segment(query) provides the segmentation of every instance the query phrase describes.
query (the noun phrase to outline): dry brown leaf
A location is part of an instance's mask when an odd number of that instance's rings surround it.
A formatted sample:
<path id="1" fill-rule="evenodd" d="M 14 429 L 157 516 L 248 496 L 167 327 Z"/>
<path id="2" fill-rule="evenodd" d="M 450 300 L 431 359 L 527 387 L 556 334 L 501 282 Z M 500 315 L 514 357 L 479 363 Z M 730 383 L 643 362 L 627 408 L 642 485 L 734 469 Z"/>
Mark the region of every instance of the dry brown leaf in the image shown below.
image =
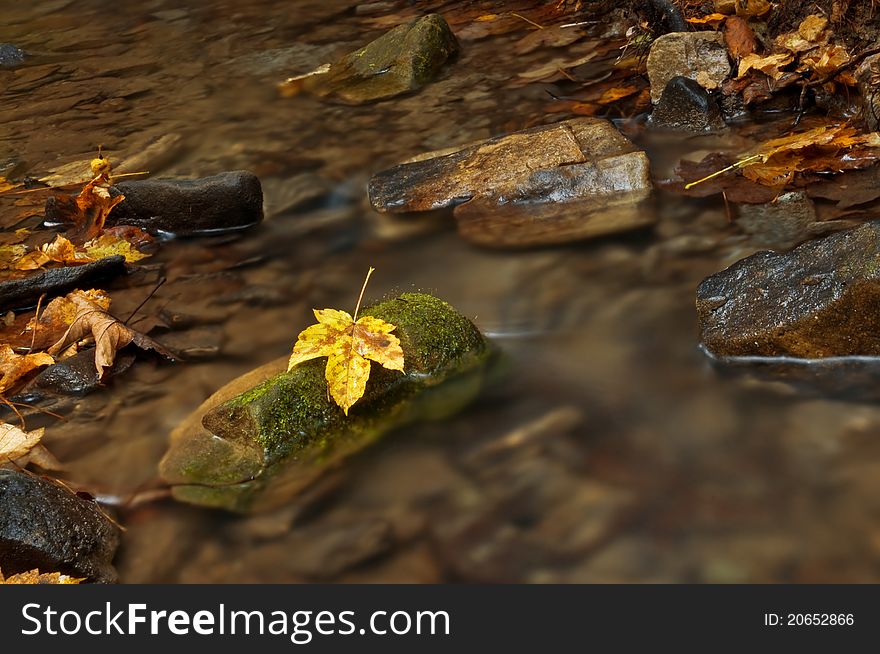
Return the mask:
<path id="1" fill-rule="evenodd" d="M 802 65 L 823 77 L 833 72 L 848 62 L 850 58 L 845 48 L 837 45 L 828 45 L 807 53 L 801 57 L 800 61 Z M 854 84 L 856 80 L 852 80 Z"/>
<path id="2" fill-rule="evenodd" d="M 769 12 L 772 8 L 771 3 L 766 0 L 736 0 L 736 15 L 744 18 L 759 17 Z"/>
<path id="3" fill-rule="evenodd" d="M 288 370 L 305 361 L 324 356 L 328 358 L 325 373 L 330 395 L 347 416 L 351 406 L 363 396 L 370 373 L 370 359 L 387 368 L 404 372 L 404 355 L 398 338 L 392 334 L 396 326 L 373 316 L 357 317 L 357 307 L 353 318 L 348 312 L 332 309 L 314 310 L 318 323 L 310 326 L 299 334 L 289 361 Z M 364 289 L 374 269 L 370 268 L 364 283 Z M 362 288 L 358 309 L 363 296 Z"/>
<path id="4" fill-rule="evenodd" d="M 78 195 L 74 199 L 69 196 L 56 195 L 57 210 L 62 220 L 71 225 L 68 234 L 71 241 L 77 244 L 81 244 L 97 237 L 102 231 L 107 218 L 109 214 L 115 206 L 124 200 L 124 196 L 120 195 L 111 198 L 104 175 L 99 175 L 86 184 Z"/>
<path id="5" fill-rule="evenodd" d="M 49 263 L 60 263 L 64 265 L 77 265 L 91 262 L 95 260 L 86 253 L 77 250 L 71 241 L 61 235 L 57 235 L 54 240 L 24 255 L 16 264 L 16 270 L 34 270 L 42 267 Z"/>
<path id="6" fill-rule="evenodd" d="M 811 42 L 818 42 L 828 25 L 828 18 L 817 14 L 813 14 L 806 17 L 800 24 L 798 28 L 798 34 L 805 40 Z"/>
<path id="7" fill-rule="evenodd" d="M 0 467 L 9 466 L 21 468 L 26 467 L 29 463 L 33 463 L 46 470 L 62 470 L 62 465 L 41 443 L 45 430 L 41 428 L 27 432 L 16 426 L 6 423 L 0 423 Z"/>
<path id="8" fill-rule="evenodd" d="M 736 59 L 740 59 L 746 56 L 754 54 L 757 48 L 757 40 L 753 31 L 749 25 L 747 20 L 738 16 L 731 16 L 726 22 L 724 26 L 724 37 L 725 43 L 731 56 Z"/>
<path id="9" fill-rule="evenodd" d="M 737 77 L 742 78 L 748 71 L 753 69 L 764 73 L 778 80 L 785 72 L 780 69 L 793 62 L 795 57 L 790 53 L 778 53 L 773 55 L 764 56 L 753 54 L 745 56 L 740 60 Z"/>
<path id="10" fill-rule="evenodd" d="M 624 98 L 632 96 L 639 91 L 639 87 L 635 85 L 627 85 L 619 87 L 613 87 L 604 91 L 597 101 L 601 105 L 605 105 L 610 104 Z"/>
<path id="11" fill-rule="evenodd" d="M 174 354 L 147 336 L 128 327 L 107 312 L 110 300 L 99 291 L 92 290 L 88 292 L 74 291 L 66 296 L 76 308 L 75 318 L 63 336 L 47 350 L 51 354 L 59 354 L 72 345 L 89 336 L 93 337 L 96 345 L 95 356 L 95 365 L 99 375 L 102 376 L 105 368 L 112 366 L 117 351 L 132 343 L 142 349 L 151 349 L 171 360 L 176 358 Z"/>
<path id="12" fill-rule="evenodd" d="M 26 375 L 37 368 L 54 364 L 54 358 L 48 354 L 39 352 L 22 355 L 15 353 L 8 344 L 1 344 L 0 350 L 0 395 L 4 394 L 11 389 Z"/>
<path id="13" fill-rule="evenodd" d="M 55 572 L 49 573 L 41 573 L 37 568 L 29 571 L 5 577 L 0 569 L 0 584 L 6 584 L 8 585 L 17 584 L 21 585 L 26 584 L 30 585 L 35 584 L 80 584 L 85 578 L 76 578 Z"/>

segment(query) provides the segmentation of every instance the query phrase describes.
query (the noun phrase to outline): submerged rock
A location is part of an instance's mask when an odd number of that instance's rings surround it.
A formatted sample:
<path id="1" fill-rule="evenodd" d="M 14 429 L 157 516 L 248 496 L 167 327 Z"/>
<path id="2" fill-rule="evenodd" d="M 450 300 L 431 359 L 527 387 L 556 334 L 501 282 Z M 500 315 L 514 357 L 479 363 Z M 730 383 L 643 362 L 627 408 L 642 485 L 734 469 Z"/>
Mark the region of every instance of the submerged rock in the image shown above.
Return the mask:
<path id="1" fill-rule="evenodd" d="M 667 83 L 650 118 L 652 126 L 666 129 L 696 132 L 723 129 L 725 125 L 719 106 L 706 90 L 695 80 L 681 76 L 675 76 Z"/>
<path id="2" fill-rule="evenodd" d="M 656 103 L 660 101 L 663 92 L 668 82 L 675 77 L 682 76 L 695 80 L 705 89 L 712 90 L 719 87 L 732 71 L 722 32 L 674 32 L 659 37 L 653 42 L 647 60 L 647 71 L 650 83 L 652 101 Z"/>
<path id="3" fill-rule="evenodd" d="M 13 44 L 9 43 L 0 43 L 0 68 L 10 68 L 15 67 L 23 63 L 25 59 L 25 53 L 19 48 Z"/>
<path id="4" fill-rule="evenodd" d="M 858 228 L 806 243 L 787 253 L 759 252 L 704 280 L 698 288 L 696 303 L 702 342 L 708 351 L 718 357 L 742 356 L 818 358 L 860 355 L 880 356 L 880 222 L 870 222 Z"/>
<path id="5" fill-rule="evenodd" d="M 81 498 L 59 485 L 33 474 L 0 468 L 0 567 L 6 575 L 38 568 L 46 572 L 57 572 L 109 584 L 117 579 L 111 561 L 119 542 L 119 529 L 103 514 L 95 503 Z"/>
<path id="6" fill-rule="evenodd" d="M 263 196 L 260 181 L 254 174 L 247 171 L 231 171 L 216 175 L 192 180 L 154 179 L 123 181 L 109 188 L 111 196 L 125 195 L 125 199 L 113 208 L 107 219 L 107 226 L 120 225 L 132 225 L 154 234 L 163 233 L 184 236 L 244 229 L 260 222 L 263 217 Z M 49 197 L 45 209 L 47 223 L 62 223 L 66 213 L 56 197 Z"/>
<path id="7" fill-rule="evenodd" d="M 556 243 L 639 227 L 654 222 L 653 214 L 642 210 L 639 203 L 650 194 L 651 184 L 648 159 L 607 120 L 592 118 L 579 118 L 552 125 L 533 128 L 438 153 L 430 153 L 377 174 L 370 180 L 369 193 L 372 205 L 378 211 L 401 212 L 424 211 L 459 205 L 455 211 L 461 234 L 479 244 L 503 247 Z M 613 208 L 613 215 L 602 216 L 609 208 Z"/>
<path id="8" fill-rule="evenodd" d="M 36 304 L 40 297 L 45 294 L 47 301 L 53 297 L 65 294 L 75 289 L 101 287 L 106 281 L 126 272 L 125 259 L 121 254 L 81 265 L 49 269 L 23 278 L 0 282 L 0 311 L 32 306 Z"/>
<path id="9" fill-rule="evenodd" d="M 405 25 L 400 25 L 359 50 L 346 55 L 331 65 L 326 73 L 311 75 L 303 79 L 303 88 L 317 95 L 334 97 L 350 103 L 358 104 L 384 99 L 417 90 L 435 78 L 444 64 L 459 51 L 458 42 L 444 18 L 437 14 L 430 14 Z"/>
<path id="10" fill-rule="evenodd" d="M 373 365 L 365 396 L 352 407 L 347 418 L 328 398 L 324 371 L 326 359 L 309 360 L 286 373 L 287 356 L 232 381 L 212 396 L 172 434 L 171 446 L 159 466 L 162 477 L 172 485 L 174 497 L 182 501 L 240 511 L 258 510 L 278 506 L 305 490 L 343 459 L 370 444 L 391 429 L 417 420 L 442 418 L 459 410 L 478 395 L 492 350 L 473 324 L 448 304 L 428 294 L 408 293 L 365 309 L 361 314 L 376 316 L 394 324 L 405 355 L 405 375 Z"/>

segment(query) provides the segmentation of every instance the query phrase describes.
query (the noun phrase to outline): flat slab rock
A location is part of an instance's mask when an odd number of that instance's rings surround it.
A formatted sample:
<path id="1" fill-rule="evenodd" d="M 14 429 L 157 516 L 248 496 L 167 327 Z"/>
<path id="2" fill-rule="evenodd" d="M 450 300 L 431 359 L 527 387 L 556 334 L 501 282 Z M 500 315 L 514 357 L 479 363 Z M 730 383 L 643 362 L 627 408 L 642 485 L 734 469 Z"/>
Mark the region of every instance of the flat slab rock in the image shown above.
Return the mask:
<path id="1" fill-rule="evenodd" d="M 578 118 L 547 126 L 537 127 L 444 151 L 426 154 L 377 174 L 370 180 L 369 193 L 372 206 L 380 212 L 417 212 L 455 206 L 461 234 L 477 243 L 502 247 L 556 243 L 634 228 L 653 222 L 653 216 L 639 208 L 639 203 L 649 195 L 651 186 L 648 158 L 607 120 L 592 118 Z M 609 202 L 616 204 L 615 215 L 605 221 L 596 214 L 608 209 Z M 549 203 L 573 203 L 564 209 L 550 208 Z"/>
<path id="2" fill-rule="evenodd" d="M 33 474 L 0 468 L 0 566 L 5 574 L 12 574 L 38 568 L 43 572 L 56 572 L 108 584 L 116 580 L 116 572 L 111 564 L 120 536 L 119 530 L 100 510 L 94 502 L 81 498 L 57 484 Z"/>
<path id="3" fill-rule="evenodd" d="M 857 228 L 806 243 L 787 253 L 759 252 L 704 280 L 698 288 L 696 303 L 702 343 L 715 357 L 779 357 L 818 358 L 852 356 L 880 356 L 880 222 L 871 222 Z"/>

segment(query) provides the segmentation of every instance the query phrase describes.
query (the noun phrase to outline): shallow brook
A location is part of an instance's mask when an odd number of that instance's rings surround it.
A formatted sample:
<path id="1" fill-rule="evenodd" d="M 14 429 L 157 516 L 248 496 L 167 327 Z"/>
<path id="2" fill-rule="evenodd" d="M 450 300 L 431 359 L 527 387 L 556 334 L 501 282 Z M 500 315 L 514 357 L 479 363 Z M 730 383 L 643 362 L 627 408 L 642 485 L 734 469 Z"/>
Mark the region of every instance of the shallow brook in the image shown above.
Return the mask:
<path id="1" fill-rule="evenodd" d="M 127 317 L 165 276 L 167 280 L 130 323 L 145 331 L 160 317 L 171 329 L 149 335 L 188 356 L 183 364 L 144 357 L 95 393 L 44 405 L 67 420 L 32 413 L 27 427 L 47 426 L 45 445 L 68 467 L 62 477 L 117 505 L 116 517 L 126 528 L 116 562 L 120 582 L 440 582 L 879 582 L 880 573 L 880 407 L 859 392 L 788 385 L 774 377 L 721 373 L 699 347 L 694 290 L 705 277 L 768 245 L 766 235 L 747 235 L 730 220 L 720 196 L 694 200 L 657 190 L 643 210 L 657 212 L 655 227 L 571 245 L 510 251 L 479 249 L 460 238 L 451 215 L 382 216 L 371 210 L 365 189 L 371 175 L 413 156 L 568 117 L 545 112 L 555 84 L 527 83 L 529 73 L 563 54 L 546 48 L 519 53 L 512 46 L 532 29 L 494 36 L 472 20 L 494 3 L 478 3 L 472 18 L 455 18 L 458 2 L 391 2 L 354 6 L 338 0 L 302 0 L 287 8 L 266 0 L 217 1 L 187 9 L 167 0 L 109 4 L 95 0 L 53 0 L 36 4 L 4 2 L 1 41 L 14 43 L 29 55 L 21 67 L 0 70 L 0 159 L 37 178 L 71 161 L 89 160 L 100 143 L 121 172 L 147 170 L 155 177 L 201 177 L 243 168 L 260 176 L 265 198 L 265 222 L 244 232 L 170 240 L 134 274 L 111 288 L 114 315 Z M 368 266 L 377 268 L 366 294 L 372 300 L 414 289 L 436 294 L 469 318 L 506 353 L 506 370 L 480 400 L 449 420 L 407 427 L 350 459 L 314 493 L 278 510 L 243 517 L 151 497 L 170 432 L 224 383 L 287 353 L 317 307 L 352 309 Z M 462 47 L 458 59 L 418 93 L 370 105 L 345 106 L 307 95 L 280 98 L 275 84 L 354 50 L 391 27 L 430 9 L 445 14 Z M 670 177 L 679 158 L 722 149 L 739 153 L 760 138 L 763 125 L 743 125 L 719 134 L 688 138 L 649 132 L 643 118 L 611 115 L 621 130 L 649 153 L 655 180 Z M 586 63 L 580 77 L 599 76 L 617 54 Z M 574 61 L 590 49 L 588 40 L 569 45 L 563 57 Z"/>

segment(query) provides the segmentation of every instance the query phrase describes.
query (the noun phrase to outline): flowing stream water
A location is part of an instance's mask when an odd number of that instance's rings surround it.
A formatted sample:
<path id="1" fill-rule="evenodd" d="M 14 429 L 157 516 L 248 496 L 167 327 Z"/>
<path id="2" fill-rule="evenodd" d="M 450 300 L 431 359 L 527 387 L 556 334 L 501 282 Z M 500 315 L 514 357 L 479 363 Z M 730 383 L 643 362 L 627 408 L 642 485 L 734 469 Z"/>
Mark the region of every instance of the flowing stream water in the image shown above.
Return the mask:
<path id="1" fill-rule="evenodd" d="M 562 55 L 548 48 L 518 55 L 511 46 L 532 28 L 504 35 L 481 34 L 472 24 L 459 33 L 463 52 L 438 80 L 414 95 L 366 106 L 341 106 L 307 96 L 281 98 L 274 86 L 289 75 L 306 72 L 426 9 L 402 1 L 356 7 L 338 0 L 302 0 L 284 4 L 262 0 L 114 3 L 97 0 L 0 1 L 0 41 L 13 42 L 31 55 L 23 67 L 0 71 L 0 161 L 15 160 L 36 178 L 65 163 L 90 159 L 99 143 L 121 170 L 149 170 L 152 176 L 200 176 L 246 168 L 262 178 L 267 219 L 260 227 L 239 234 L 167 241 L 122 287 L 112 287 L 115 314 L 125 316 L 146 298 L 162 274 L 168 280 L 139 312 L 132 326 L 148 330 L 160 313 L 194 326 L 152 335 L 190 354 L 186 363 L 170 364 L 144 357 L 102 390 L 48 406 L 67 418 L 33 417 L 28 427 L 47 426 L 46 445 L 67 467 L 62 477 L 122 503 L 115 513 L 126 529 L 116 562 L 122 582 L 462 581 L 549 582 L 880 582 L 880 407 L 716 369 L 699 349 L 694 293 L 702 278 L 761 248 L 729 222 L 721 199 L 685 200 L 659 191 L 648 211 L 658 212 L 656 228 L 568 246 L 517 251 L 480 250 L 459 238 L 450 215 L 391 218 L 371 211 L 364 188 L 371 174 L 414 155 L 560 118 L 546 114 L 547 84 L 521 83 L 520 75 Z M 232 378 L 286 353 L 316 306 L 352 309 L 368 266 L 376 267 L 367 297 L 414 289 L 436 293 L 470 318 L 507 353 L 507 373 L 472 407 L 451 420 L 406 428 L 348 462 L 320 498 L 263 515 L 239 517 L 164 500 L 126 503 L 157 485 L 157 468 L 171 430 L 214 391 Z M 669 177 L 678 158 L 691 152 L 741 147 L 748 139 L 738 131 L 691 139 L 650 134 L 638 118 L 611 117 L 652 157 L 655 178 Z M 587 39 L 564 55 L 572 60 L 591 47 Z M 427 2 L 425 6 L 454 10 L 456 3 Z"/>

